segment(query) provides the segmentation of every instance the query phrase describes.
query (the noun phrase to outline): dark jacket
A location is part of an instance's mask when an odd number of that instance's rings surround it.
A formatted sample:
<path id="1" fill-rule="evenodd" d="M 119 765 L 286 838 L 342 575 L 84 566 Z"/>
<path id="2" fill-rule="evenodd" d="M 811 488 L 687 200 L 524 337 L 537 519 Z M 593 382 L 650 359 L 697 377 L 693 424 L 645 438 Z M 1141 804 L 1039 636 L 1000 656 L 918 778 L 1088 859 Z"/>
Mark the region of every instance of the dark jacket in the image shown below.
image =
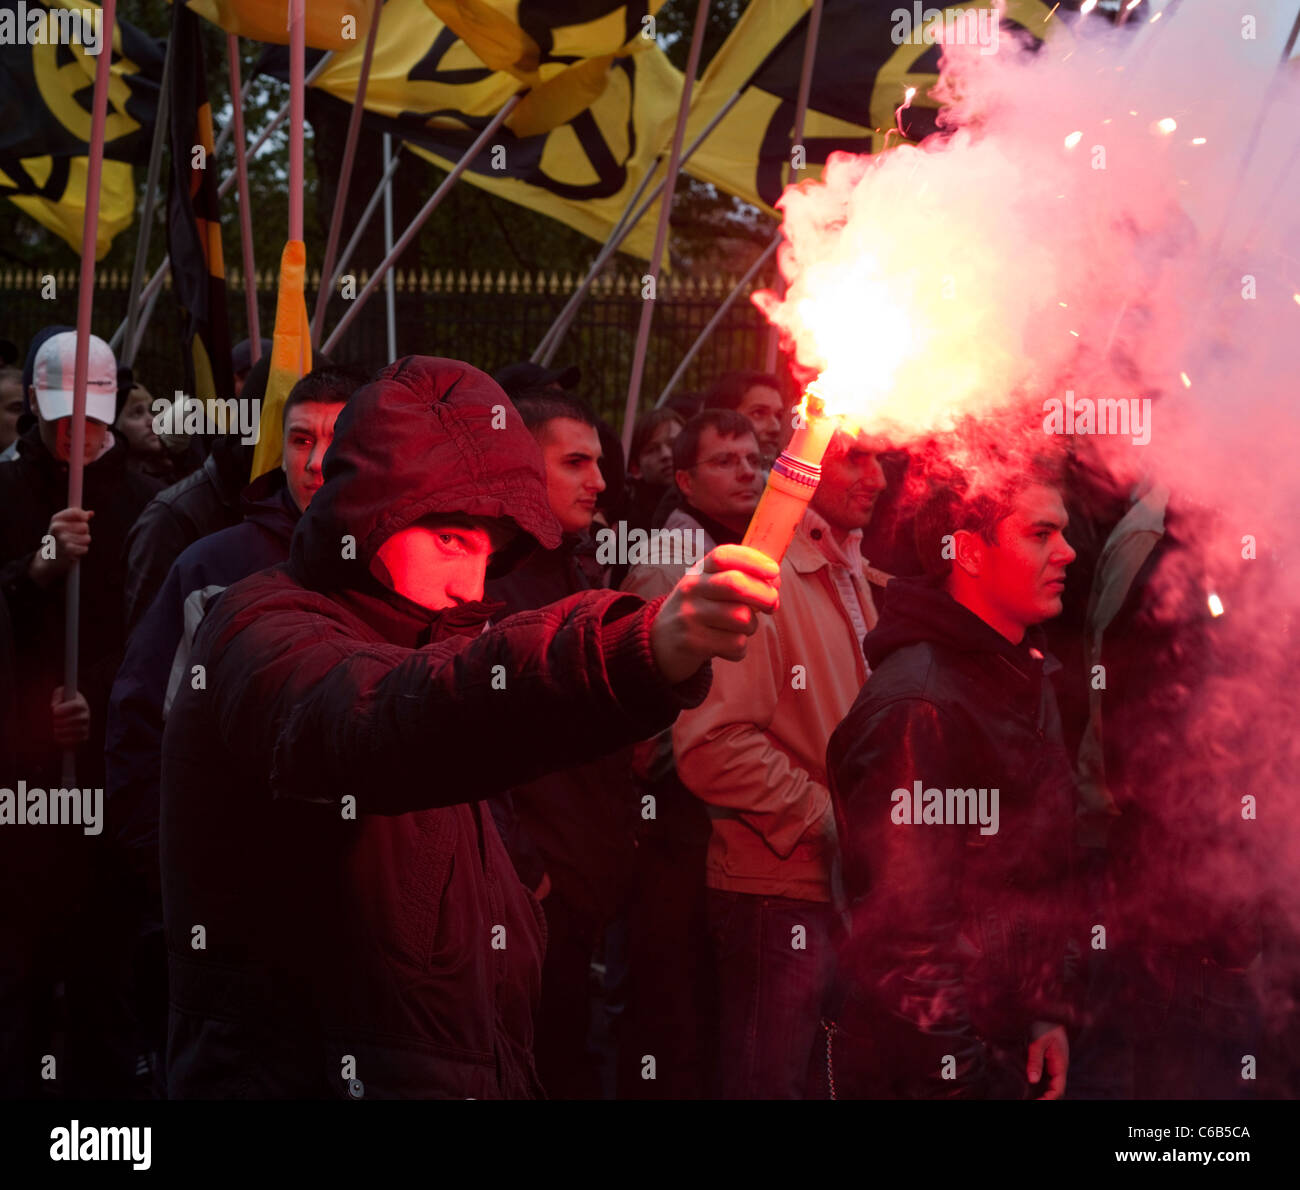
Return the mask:
<path id="1" fill-rule="evenodd" d="M 113 831 L 135 869 L 157 896 L 159 786 L 165 698 L 179 648 L 185 635 L 187 600 L 196 592 L 214 593 L 256 572 L 288 560 L 291 537 L 300 515 L 292 500 L 281 469 L 264 474 L 246 489 L 241 499 L 244 521 L 188 545 L 172 566 L 161 589 L 130 636 L 124 659 L 112 687 L 106 739 L 106 802 Z"/>
<path id="2" fill-rule="evenodd" d="M 520 877 L 531 888 L 537 888 L 543 870 L 551 879 L 554 894 L 594 926 L 606 922 L 614 913 L 624 893 L 634 854 L 636 814 L 630 779 L 631 750 L 625 749 L 582 765 L 551 773 L 493 802 L 492 810 Z M 594 586 L 593 575 L 586 569 L 585 540 L 567 535 L 558 549 L 538 552 L 510 574 L 487 585 L 487 597 L 505 603 L 505 614 L 543 607 Z"/>
<path id="3" fill-rule="evenodd" d="M 171 984 L 168 1083 L 174 1097 L 519 1097 L 539 1093 L 530 1050 L 544 933 L 540 908 L 515 877 L 482 799 L 658 730 L 707 692 L 708 668 L 678 688 L 665 683 L 653 663 L 648 632 L 658 605 L 612 592 L 591 592 L 482 628 L 493 607 L 478 603 L 432 612 L 389 590 L 370 575 L 376 551 L 391 535 L 432 513 L 511 519 L 530 538 L 554 548 L 560 537 L 547 503 L 541 453 L 496 384 L 467 364 L 409 356 L 356 394 L 339 417 L 321 488 L 294 533 L 290 562 L 235 584 L 219 597 L 198 631 L 191 660 L 205 667 L 206 689 L 183 684 L 167 721 L 163 751 L 161 853 Z M 507 426 L 494 429 L 494 407 L 505 404 Z"/>
<path id="4" fill-rule="evenodd" d="M 19 439 L 19 458 L 0 465 L 0 586 L 7 600 L 14 634 L 19 695 L 15 736 L 18 742 L 17 769 L 31 785 L 44 785 L 59 775 L 59 750 L 53 743 L 51 700 L 54 689 L 63 684 L 66 578 L 42 588 L 31 581 L 27 571 L 55 513 L 67 507 L 68 467 L 48 452 L 35 425 Z M 91 546 L 80 562 L 80 618 L 78 687 L 91 707 L 91 739 L 79 750 L 78 775 L 81 785 L 102 786 L 104 726 L 109 692 L 125 643 L 120 601 L 124 580 L 123 549 L 129 527 L 158 488 L 126 467 L 127 448 L 120 439 L 109 451 L 84 468 L 83 506 L 96 514 L 90 524 Z"/>
<path id="5" fill-rule="evenodd" d="M 853 928 L 843 959 L 849 989 L 841 1018 L 847 1035 L 835 1043 L 863 1094 L 916 1098 L 1026 1095 L 1022 1052 L 1032 1020 L 1069 1020 L 1063 992 L 1070 848 L 1075 793 L 1038 631 L 1016 647 L 929 579 L 896 579 L 888 585 L 884 613 L 863 646 L 873 673 L 830 743 L 827 754 Z M 924 789 L 998 789 L 998 831 L 990 834 L 973 825 L 907 824 L 893 792 L 902 789 L 910 800 L 918 780 Z M 945 1055 L 956 1057 L 955 1077 L 943 1078 Z"/>
<path id="6" fill-rule="evenodd" d="M 206 536 L 240 523 L 240 492 L 246 483 L 247 461 L 241 463 L 238 451 L 216 451 L 209 455 L 199 469 L 159 493 L 147 504 L 127 539 L 127 575 L 122 591 L 127 629 L 132 631 L 153 601 L 177 558 L 189 545 Z"/>

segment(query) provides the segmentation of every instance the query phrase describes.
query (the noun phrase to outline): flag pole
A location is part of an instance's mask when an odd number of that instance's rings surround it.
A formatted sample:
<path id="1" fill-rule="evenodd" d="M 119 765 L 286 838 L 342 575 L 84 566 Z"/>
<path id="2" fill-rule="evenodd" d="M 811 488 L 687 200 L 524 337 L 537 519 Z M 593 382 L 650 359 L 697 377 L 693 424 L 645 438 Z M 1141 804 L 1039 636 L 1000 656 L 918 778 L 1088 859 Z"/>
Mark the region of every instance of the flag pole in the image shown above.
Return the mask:
<path id="1" fill-rule="evenodd" d="M 548 366 L 563 336 L 592 285 L 609 260 L 661 193 L 666 183 L 665 177 L 634 211 L 630 211 L 660 164 L 657 159 L 654 169 L 649 171 L 592 264 L 585 278 L 546 333 L 531 359 Z M 682 152 L 678 167 L 687 161 L 739 101 L 741 92 L 735 92 Z"/>
<path id="2" fill-rule="evenodd" d="M 345 313 L 321 349 L 325 353 L 329 352 L 347 329 L 393 265 L 417 235 L 420 229 L 467 167 L 479 154 L 486 144 L 521 100 L 525 92 L 519 92 L 508 99 L 458 161 L 377 268 Z"/>
<path id="3" fill-rule="evenodd" d="M 401 158 L 404 142 L 399 141 L 397 146 L 358 222 L 351 238 L 335 264 L 333 274 L 328 280 L 327 288 L 332 293 L 358 244 L 375 211 L 385 196 L 390 181 Z"/>
<path id="4" fill-rule="evenodd" d="M 252 364 L 260 359 L 261 344 L 252 225 L 252 216 L 245 150 L 245 137 L 241 102 L 234 97 L 241 96 L 239 52 L 239 40 L 236 34 L 227 34 L 227 42 L 236 160 L 236 175 L 238 182 L 241 246 L 248 331 Z"/>
<path id="5" fill-rule="evenodd" d="M 312 323 L 312 339 L 319 342 L 325 311 L 333 287 L 328 282 L 334 268 L 346 204 L 373 54 L 382 8 L 383 0 L 376 0 L 363 54 L 356 92 L 350 114 L 345 146 L 334 203 L 321 274 L 327 282 L 317 293 Z M 391 140 L 385 133 L 385 167 L 389 164 L 388 150 Z"/>
<path id="6" fill-rule="evenodd" d="M 86 193 L 79 280 L 77 330 L 74 363 L 73 399 L 67 507 L 80 508 L 83 497 L 87 381 L 104 142 L 116 0 L 102 0 L 103 22 L 107 32 L 107 44 L 102 45 L 96 66 L 90 141 L 88 148 Z M 74 560 L 65 580 L 65 646 L 63 691 L 65 702 L 76 696 L 78 681 L 80 570 L 79 560 Z M 76 785 L 76 749 L 66 748 L 62 757 L 62 778 L 66 786 Z"/>
<path id="7" fill-rule="evenodd" d="M 391 269 L 385 277 L 386 295 L 387 355 L 387 362 L 391 364 L 396 358 L 395 293 L 395 278 Z M 393 251 L 393 214 L 391 184 L 387 184 L 384 191 L 384 236 L 386 257 Z M 386 132 L 383 136 L 383 153 L 386 174 L 391 163 L 392 147 L 391 135 Z"/>
<path id="8" fill-rule="evenodd" d="M 141 292 L 156 207 L 156 195 L 161 165 L 162 148 L 166 135 L 168 114 L 170 73 L 172 62 L 172 40 L 169 36 L 164 61 L 154 131 L 147 170 L 145 191 L 140 228 L 128 296 L 128 313 L 124 331 L 126 348 L 121 362 L 129 367 L 135 360 L 136 326 L 141 306 Z"/>
<path id="9" fill-rule="evenodd" d="M 290 62 L 289 185 L 288 240 L 303 241 L 304 121 L 305 21 L 305 0 L 289 0 Z"/>
<path id="10" fill-rule="evenodd" d="M 814 0 L 809 16 L 808 30 L 806 35 L 799 87 L 797 95 L 792 147 L 802 145 L 823 5 L 823 0 Z M 763 371 L 770 373 L 775 370 L 778 352 L 779 336 L 775 327 L 769 327 Z M 778 292 L 785 292 L 782 280 L 778 274 L 776 285 Z M 792 182 L 797 182 L 804 165 L 794 171 Z M 782 236 L 778 230 L 778 240 Z"/>
<path id="11" fill-rule="evenodd" d="M 699 0 L 693 34 L 684 76 L 682 94 L 665 178 L 649 273 L 650 294 L 644 294 L 636 344 L 634 351 L 622 430 L 622 444 L 625 457 L 629 454 L 655 303 L 655 288 L 657 284 L 661 259 L 666 243 L 669 219 L 680 163 L 682 142 L 689 113 L 690 100 L 701 51 L 709 7 L 709 0 Z"/>
<path id="12" fill-rule="evenodd" d="M 720 306 L 689 349 L 656 401 L 656 408 L 662 406 L 705 341 L 725 315 L 727 311 L 773 254 L 781 241 L 779 232 L 759 255 Z"/>

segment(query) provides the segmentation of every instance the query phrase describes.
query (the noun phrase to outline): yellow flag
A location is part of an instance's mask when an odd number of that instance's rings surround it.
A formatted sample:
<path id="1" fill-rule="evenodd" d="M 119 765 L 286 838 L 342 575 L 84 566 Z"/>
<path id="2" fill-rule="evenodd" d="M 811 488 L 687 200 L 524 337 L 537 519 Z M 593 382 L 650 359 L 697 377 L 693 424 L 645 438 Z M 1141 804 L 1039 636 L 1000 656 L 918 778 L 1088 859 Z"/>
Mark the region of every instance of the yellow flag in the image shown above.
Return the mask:
<path id="1" fill-rule="evenodd" d="M 19 161 L 26 176 L 13 177 L 0 168 L 0 192 L 33 219 L 61 237 L 76 252 L 80 254 L 84 222 L 88 157 L 57 159 L 46 157 Z M 130 226 L 135 216 L 135 194 L 131 164 L 105 159 L 102 169 L 99 213 L 96 235 L 96 260 L 103 259 L 111 247 L 114 236 Z M 55 197 L 49 197 L 49 181 L 57 170 L 60 181 Z"/>
<path id="2" fill-rule="evenodd" d="M 311 370 L 312 360 L 310 329 L 305 300 L 306 251 L 303 241 L 290 240 L 286 243 L 281 260 L 271 364 L 262 406 L 259 437 L 255 449 L 250 478 L 254 478 L 281 465 L 283 448 L 282 425 L 284 404 L 293 385 Z"/>
<path id="3" fill-rule="evenodd" d="M 546 18 L 547 4 L 529 5 L 526 23 L 538 52 L 535 74 L 542 79 L 540 93 L 526 98 L 463 177 L 469 183 L 561 221 L 603 243 L 647 171 L 670 137 L 683 82 L 634 13 L 635 6 L 592 0 L 605 14 L 582 25 L 562 24 L 568 17 Z M 388 0 L 380 22 L 365 102 L 373 130 L 387 130 L 441 168 L 451 168 L 506 100 L 527 87 L 519 71 L 534 68 L 530 50 L 514 20 L 519 0 L 489 6 L 506 24 L 485 19 L 496 39 L 489 42 L 461 21 L 490 64 L 436 14 L 425 0 Z M 351 103 L 357 91 L 363 49 L 358 47 L 336 56 L 314 84 L 343 101 Z M 647 257 L 653 247 L 654 207 L 625 243 L 625 250 Z M 576 63 L 551 61 L 556 55 L 581 58 Z M 549 6 L 562 14 L 563 0 L 549 0 Z"/>
<path id="4" fill-rule="evenodd" d="M 188 8 L 228 32 L 259 41 L 283 45 L 289 45 L 288 0 L 187 0 Z M 309 0 L 305 5 L 305 43 L 308 47 L 326 50 L 346 50 L 364 41 L 375 8 L 371 0 Z"/>
<path id="5" fill-rule="evenodd" d="M 941 12 L 997 8 L 996 0 L 916 4 L 901 0 L 824 0 L 802 145 L 794 146 L 791 141 L 811 0 L 753 0 L 709 65 L 693 95 L 686 140 L 691 140 L 734 94 L 740 99 L 684 167 L 685 171 L 771 211 L 790 177 L 793 153 L 801 148 L 805 167 L 800 177 L 817 177 L 830 152 L 875 153 L 899 143 L 895 114 L 910 87 L 916 92 L 901 120 L 907 140 L 919 141 L 935 129 L 939 103 L 929 94 L 937 80 L 941 47 L 925 36 L 925 27 Z M 1052 0 L 1007 0 L 996 30 L 999 37 L 1027 34 L 1038 41 L 1070 36 L 1067 26 L 1052 17 Z M 991 33 L 990 14 L 969 13 L 972 28 Z"/>

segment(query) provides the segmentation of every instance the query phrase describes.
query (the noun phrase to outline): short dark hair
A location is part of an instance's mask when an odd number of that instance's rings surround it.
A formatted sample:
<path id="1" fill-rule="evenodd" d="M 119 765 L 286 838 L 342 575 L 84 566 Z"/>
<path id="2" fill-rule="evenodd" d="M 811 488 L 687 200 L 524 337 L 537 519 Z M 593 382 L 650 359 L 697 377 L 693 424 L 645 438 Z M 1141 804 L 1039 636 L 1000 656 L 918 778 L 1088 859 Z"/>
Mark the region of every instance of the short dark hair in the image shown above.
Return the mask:
<path id="1" fill-rule="evenodd" d="M 1040 485 L 1060 489 L 1063 483 L 1058 467 L 1045 460 L 1035 460 L 1028 467 L 991 484 L 984 484 L 975 489 L 967 476 L 951 477 L 939 483 L 920 504 L 915 521 L 916 544 L 920 560 L 928 574 L 945 578 L 952 572 L 953 559 L 944 557 L 944 537 L 960 532 L 976 532 L 990 545 L 998 546 L 998 526 L 1012 513 L 1017 497 L 1027 488 Z"/>
<path id="2" fill-rule="evenodd" d="M 536 437 L 544 426 L 551 421 L 560 418 L 575 420 L 599 430 L 598 420 L 589 404 L 581 397 L 547 387 L 538 387 L 524 390 L 513 398 L 513 403 L 525 425 Z"/>
<path id="3" fill-rule="evenodd" d="M 783 405 L 789 404 L 780 379 L 774 374 L 757 371 L 738 371 L 724 374 L 712 385 L 705 398 L 704 408 L 738 410 L 749 390 L 756 386 L 764 386 L 772 388 L 780 395 Z"/>
<path id="4" fill-rule="evenodd" d="M 684 419 L 673 409 L 666 407 L 658 407 L 640 416 L 636 421 L 632 435 L 628 459 L 629 465 L 635 462 L 639 455 L 645 448 L 659 427 L 670 422 L 682 427 L 685 423 Z"/>
<path id="5" fill-rule="evenodd" d="M 310 403 L 333 404 L 347 402 L 354 392 L 368 383 L 370 373 L 356 364 L 326 362 L 312 370 L 296 382 L 286 398 L 282 413 L 282 424 L 286 424 L 290 410 L 299 404 Z"/>
<path id="6" fill-rule="evenodd" d="M 755 432 L 752 423 L 744 416 L 732 410 L 722 409 L 707 409 L 686 423 L 682 431 L 673 441 L 673 462 L 675 471 L 689 470 L 697 465 L 702 433 L 712 427 L 720 437 L 754 436 Z"/>

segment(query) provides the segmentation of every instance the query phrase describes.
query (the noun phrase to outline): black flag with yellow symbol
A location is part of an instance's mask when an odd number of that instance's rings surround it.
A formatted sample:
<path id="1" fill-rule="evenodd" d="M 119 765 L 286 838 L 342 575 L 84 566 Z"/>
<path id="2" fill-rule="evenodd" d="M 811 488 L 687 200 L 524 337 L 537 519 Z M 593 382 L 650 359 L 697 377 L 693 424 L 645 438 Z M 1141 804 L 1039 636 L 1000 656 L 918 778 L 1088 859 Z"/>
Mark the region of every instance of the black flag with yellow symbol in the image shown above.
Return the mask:
<path id="1" fill-rule="evenodd" d="M 671 135 L 682 87 L 681 76 L 657 47 L 652 18 L 663 0 L 620 3 L 607 0 L 388 0 L 382 13 L 365 101 L 368 129 L 391 132 L 444 170 L 455 164 L 508 98 L 522 91 L 525 95 L 494 139 L 467 168 L 465 180 L 492 193 L 557 219 L 603 243 Z M 356 95 L 363 49 L 359 46 L 336 55 L 314 85 L 346 103 Z M 653 210 L 623 247 L 648 257 L 653 240 Z"/>
<path id="2" fill-rule="evenodd" d="M 914 3 L 909 0 L 824 0 L 803 139 L 806 177 L 817 177 L 830 152 L 874 153 L 906 140 L 918 142 L 935 130 L 939 104 L 929 93 L 937 82 L 942 45 L 935 43 L 931 27 L 938 16 L 984 51 L 995 53 L 999 38 L 1027 36 L 1037 42 L 1070 34 L 1067 26 L 1053 18 L 1054 4 L 1040 0 L 1007 0 L 994 26 L 995 0 L 973 0 L 969 3 Z M 687 139 L 698 133 L 734 93 L 740 99 L 684 167 L 685 171 L 771 211 L 790 176 L 791 140 L 811 5 L 809 0 L 753 0 L 710 64 L 693 97 Z M 895 118 L 909 87 L 917 90 L 908 108 Z"/>
<path id="3" fill-rule="evenodd" d="M 168 246 L 173 289 L 181 320 L 181 337 L 186 373 L 187 392 L 202 401 L 234 397 L 211 108 L 208 100 L 199 18 L 182 4 L 173 7 L 169 108 L 171 177 L 168 199 Z"/>
<path id="4" fill-rule="evenodd" d="M 132 165 L 147 162 L 157 108 L 164 56 L 163 45 L 124 21 L 116 20 L 110 43 L 99 6 L 85 0 L 73 4 L 42 4 L 41 0 L 0 0 L 0 193 L 79 252 L 81 248 L 95 77 L 99 52 L 112 53 L 96 251 L 97 260 L 107 254 L 114 236 L 131 224 L 136 209 Z"/>

